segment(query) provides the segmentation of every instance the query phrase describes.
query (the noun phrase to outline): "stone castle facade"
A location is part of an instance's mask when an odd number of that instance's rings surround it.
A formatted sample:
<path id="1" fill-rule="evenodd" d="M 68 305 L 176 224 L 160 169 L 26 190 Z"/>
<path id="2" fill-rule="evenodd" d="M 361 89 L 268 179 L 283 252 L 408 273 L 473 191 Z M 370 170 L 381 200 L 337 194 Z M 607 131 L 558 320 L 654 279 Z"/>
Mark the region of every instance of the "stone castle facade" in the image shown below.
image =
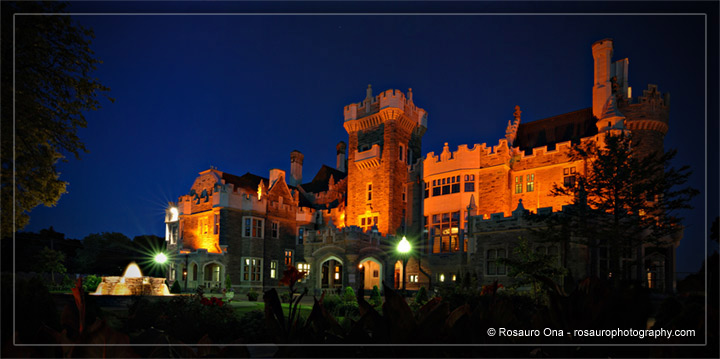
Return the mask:
<path id="1" fill-rule="evenodd" d="M 168 208 L 166 217 L 168 250 L 175 254 L 168 277 L 190 291 L 198 286 L 224 287 L 227 274 L 235 291 L 262 290 L 277 287 L 287 265 L 293 265 L 309 274 L 300 284 L 315 292 L 348 286 L 369 289 L 384 282 L 399 288 L 404 282 L 408 290 L 458 280 L 463 275 L 473 275 L 482 283 L 512 281 L 498 259 L 510 256 L 517 240 L 532 224 L 524 220 L 527 212 L 561 212 L 571 199 L 550 195 L 553 184 L 574 186 L 575 176 L 585 172 L 584 162 L 571 160 L 568 155 L 571 145 L 585 141 L 599 141 L 607 131 L 626 131 L 636 138 L 643 154 L 662 149 L 668 126 L 669 94 L 662 95 L 653 84 L 635 99 L 628 84 L 628 58 L 612 62 L 612 40 L 606 39 L 593 43 L 592 52 L 595 61 L 592 107 L 536 121 L 523 122 L 520 107 L 516 107 L 503 138 L 495 145 L 460 145 L 452 152 L 447 142 L 440 154 L 421 155 L 421 140 L 426 131 L 428 114 L 414 103 L 412 91 L 388 90 L 374 96 L 369 85 L 364 101 L 344 106 L 344 124 L 349 140 L 336 145 L 337 161 L 335 167 L 323 166 L 310 181 L 303 182 L 303 153 L 292 151 L 289 176 L 281 169 L 271 169 L 266 177 L 248 173 L 239 177 L 212 168 L 200 173 L 188 193 Z M 664 291 L 674 287 L 674 253 L 682 235 L 673 238 L 665 251 L 647 252 L 638 249 L 635 278 Z M 589 275 L 606 275 L 607 264 L 588 248 L 580 246 L 569 248 L 537 244 L 535 250 L 569 257 L 568 268 L 576 279 Z M 413 243 L 412 255 L 403 258 L 394 248 L 403 235 Z"/>

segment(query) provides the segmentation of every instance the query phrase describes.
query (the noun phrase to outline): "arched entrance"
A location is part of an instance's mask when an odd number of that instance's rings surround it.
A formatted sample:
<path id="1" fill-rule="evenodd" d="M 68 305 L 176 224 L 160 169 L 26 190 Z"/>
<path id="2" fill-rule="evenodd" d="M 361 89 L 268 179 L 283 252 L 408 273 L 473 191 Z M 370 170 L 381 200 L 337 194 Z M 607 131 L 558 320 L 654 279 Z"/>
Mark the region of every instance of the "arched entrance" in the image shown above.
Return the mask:
<path id="1" fill-rule="evenodd" d="M 358 268 L 359 270 L 359 279 L 357 279 L 363 283 L 363 288 L 367 290 L 372 290 L 373 286 L 376 286 L 380 289 L 382 289 L 381 284 L 383 276 L 382 267 L 382 263 L 374 258 L 370 257 L 361 261 Z"/>
<path id="2" fill-rule="evenodd" d="M 394 267 L 394 286 L 397 290 L 398 289 L 402 288 L 403 278 L 404 277 L 402 261 L 398 260 L 395 264 Z"/>
<path id="3" fill-rule="evenodd" d="M 212 262 L 207 264 L 203 267 L 204 280 L 202 284 L 207 288 L 221 288 L 222 269 L 223 269 L 222 265 L 216 262 Z"/>
<path id="4" fill-rule="evenodd" d="M 343 262 L 338 258 L 333 256 L 326 259 L 326 260 L 321 263 L 320 288 L 325 289 L 337 289 L 343 287 Z"/>

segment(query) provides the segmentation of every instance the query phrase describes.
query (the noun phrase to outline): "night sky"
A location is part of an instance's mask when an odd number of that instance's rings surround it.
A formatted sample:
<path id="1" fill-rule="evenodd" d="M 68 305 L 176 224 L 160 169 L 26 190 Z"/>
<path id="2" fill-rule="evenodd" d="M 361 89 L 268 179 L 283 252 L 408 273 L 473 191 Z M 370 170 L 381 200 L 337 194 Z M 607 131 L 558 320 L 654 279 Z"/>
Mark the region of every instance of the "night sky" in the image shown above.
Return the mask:
<path id="1" fill-rule="evenodd" d="M 689 164 L 694 172 L 690 184 L 702 192 L 692 203 L 696 209 L 684 212 L 686 231 L 678 251 L 678 272 L 696 272 L 705 256 L 706 218 L 718 216 L 717 103 L 711 100 L 706 131 L 705 16 L 696 15 L 356 15 L 362 12 L 472 11 L 536 12 L 541 5 L 478 3 L 445 8 L 424 2 L 416 9 L 405 3 L 336 4 L 332 3 L 129 3 L 72 3 L 71 12 L 107 14 L 73 16 L 81 24 L 95 30 L 92 48 L 103 62 L 94 75 L 111 90 L 115 103 L 104 101 L 102 110 L 87 113 L 88 127 L 78 133 L 90 152 L 60 165 L 61 179 L 69 182 L 68 191 L 54 208 L 39 207 L 33 210 L 27 232 L 51 227 L 73 239 L 99 232 L 120 232 L 130 237 L 145 234 L 164 236 L 164 207 L 188 191 L 198 173 L 212 166 L 237 176 L 249 172 L 267 177 L 270 168 L 290 169 L 290 151 L 297 149 L 305 155 L 303 175 L 309 181 L 322 164 L 335 165 L 335 144 L 348 138 L 343 126 L 343 106 L 364 100 L 366 86 L 371 83 L 375 94 L 388 89 L 413 90 L 415 104 L 428 112 L 428 130 L 423 139 L 423 153 L 440 152 L 445 141 L 455 150 L 459 144 L 498 144 L 516 104 L 521 107 L 523 123 L 591 107 L 593 68 L 591 46 L 597 39 L 614 38 L 614 60 L 629 57 L 629 83 L 635 98 L 651 83 L 671 95 L 670 129 L 665 141 L 666 149 L 679 148 L 676 166 Z M 594 8 L 560 1 L 544 11 L 583 13 L 607 12 L 623 3 L 604 3 Z M 157 15 L 175 11 L 225 13 L 271 12 L 310 13 L 330 11 L 347 15 Z M 717 98 L 717 72 L 709 66 L 711 80 L 709 98 Z M 706 159 L 711 172 L 706 192 Z M 112 14 L 144 11 L 156 15 Z M 698 12 L 673 8 L 671 12 Z M 707 42 L 717 45 L 717 36 Z"/>

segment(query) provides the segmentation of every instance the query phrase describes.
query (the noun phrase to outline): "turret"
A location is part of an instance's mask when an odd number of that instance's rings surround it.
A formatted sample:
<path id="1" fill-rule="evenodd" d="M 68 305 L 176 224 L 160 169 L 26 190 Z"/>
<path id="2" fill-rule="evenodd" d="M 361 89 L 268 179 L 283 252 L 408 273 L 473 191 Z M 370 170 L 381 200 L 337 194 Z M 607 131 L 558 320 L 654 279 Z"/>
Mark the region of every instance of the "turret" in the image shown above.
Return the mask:
<path id="1" fill-rule="evenodd" d="M 336 169 L 343 172 L 347 172 L 346 165 L 347 160 L 346 153 L 347 144 L 343 141 L 341 141 L 336 145 L 337 155 Z"/>
<path id="2" fill-rule="evenodd" d="M 605 39 L 595 42 L 592 46 L 592 52 L 594 60 L 593 110 L 593 115 L 598 119 L 602 118 L 603 111 L 608 99 L 612 95 L 611 72 L 611 60 L 613 52 L 613 43 L 612 39 Z"/>
<path id="3" fill-rule="evenodd" d="M 288 183 L 293 186 L 297 186 L 301 184 L 302 178 L 302 171 L 304 156 L 300 151 L 295 150 L 291 152 L 291 178 Z"/>

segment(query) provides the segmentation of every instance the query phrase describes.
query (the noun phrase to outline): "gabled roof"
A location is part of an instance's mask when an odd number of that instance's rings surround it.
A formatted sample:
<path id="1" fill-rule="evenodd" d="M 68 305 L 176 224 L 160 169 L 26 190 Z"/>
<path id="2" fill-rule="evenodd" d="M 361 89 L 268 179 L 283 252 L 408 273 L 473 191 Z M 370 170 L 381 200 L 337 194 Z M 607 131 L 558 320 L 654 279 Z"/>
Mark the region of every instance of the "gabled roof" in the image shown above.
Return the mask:
<path id="1" fill-rule="evenodd" d="M 225 183 L 231 183 L 237 188 L 243 188 L 247 189 L 251 191 L 257 191 L 258 186 L 260 183 L 260 181 L 268 182 L 268 179 L 254 174 L 249 173 L 249 172 L 241 176 L 238 176 L 223 172 L 222 179 L 225 180 Z"/>
<path id="2" fill-rule="evenodd" d="M 597 135 L 596 119 L 593 117 L 592 108 L 587 108 L 560 115 L 535 121 L 520 124 L 518 130 L 514 145 L 527 153 L 531 153 L 532 148 L 547 146 L 549 150 L 553 150 L 556 144 L 561 142 L 570 141 L 577 143 L 582 138 Z"/>
<path id="3" fill-rule="evenodd" d="M 326 165 L 323 165 L 317 173 L 311 182 L 306 183 L 301 185 L 301 186 L 305 192 L 314 193 L 326 192 L 329 188 L 328 184 L 331 175 L 336 183 L 347 176 L 346 173 L 333 168 Z"/>

